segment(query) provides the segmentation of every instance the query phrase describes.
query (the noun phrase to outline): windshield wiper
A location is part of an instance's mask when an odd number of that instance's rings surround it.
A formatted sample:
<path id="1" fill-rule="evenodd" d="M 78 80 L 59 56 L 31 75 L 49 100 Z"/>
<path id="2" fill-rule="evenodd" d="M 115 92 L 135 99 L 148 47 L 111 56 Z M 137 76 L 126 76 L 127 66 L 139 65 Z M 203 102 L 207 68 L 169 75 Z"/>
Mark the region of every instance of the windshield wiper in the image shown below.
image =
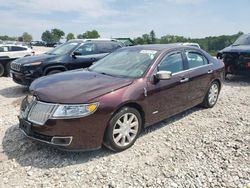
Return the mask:
<path id="1" fill-rule="evenodd" d="M 240 46 L 242 44 L 234 44 L 231 46 Z"/>
<path id="2" fill-rule="evenodd" d="M 45 54 L 51 55 L 55 55 L 57 54 L 51 53 L 46 52 Z"/>

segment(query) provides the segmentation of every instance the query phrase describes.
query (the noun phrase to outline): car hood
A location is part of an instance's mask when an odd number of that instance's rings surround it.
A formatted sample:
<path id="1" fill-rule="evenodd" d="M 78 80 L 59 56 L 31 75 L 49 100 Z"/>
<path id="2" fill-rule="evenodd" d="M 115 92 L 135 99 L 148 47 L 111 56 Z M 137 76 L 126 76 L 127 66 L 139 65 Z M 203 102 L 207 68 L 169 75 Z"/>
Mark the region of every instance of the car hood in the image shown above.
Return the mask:
<path id="1" fill-rule="evenodd" d="M 110 76 L 88 71 L 81 69 L 80 70 L 70 71 L 53 75 L 40 78 L 34 81 L 30 86 L 30 90 L 33 95 L 37 96 L 39 100 L 46 102 L 65 104 L 79 104 L 86 103 L 96 98 L 105 94 L 121 88 L 130 85 L 133 81 L 132 79 L 120 78 Z"/>
<path id="2" fill-rule="evenodd" d="M 40 54 L 40 55 L 30 56 L 21 58 L 15 61 L 16 63 L 25 64 L 36 62 L 40 62 L 47 61 L 60 57 L 56 55 Z"/>
<path id="3" fill-rule="evenodd" d="M 250 53 L 250 45 L 244 45 L 236 46 L 230 45 L 232 46 L 227 47 L 220 51 L 222 53 L 226 53 L 230 52 L 234 53 L 232 52 L 241 53 Z"/>

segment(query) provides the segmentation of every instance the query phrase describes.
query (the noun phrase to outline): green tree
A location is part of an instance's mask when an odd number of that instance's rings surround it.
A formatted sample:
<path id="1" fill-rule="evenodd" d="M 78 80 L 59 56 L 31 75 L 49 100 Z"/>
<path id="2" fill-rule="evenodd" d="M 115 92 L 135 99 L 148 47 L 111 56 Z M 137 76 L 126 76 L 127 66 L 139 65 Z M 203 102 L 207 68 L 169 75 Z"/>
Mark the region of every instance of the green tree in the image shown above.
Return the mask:
<path id="1" fill-rule="evenodd" d="M 7 41 L 15 41 L 19 38 L 15 37 L 12 37 L 5 35 L 4 36 L 0 36 L 0 40 Z"/>
<path id="2" fill-rule="evenodd" d="M 61 38 L 62 39 L 65 35 L 65 34 L 62 30 L 55 28 L 56 29 L 52 29 L 51 32 L 53 39 L 54 42 L 59 42 Z"/>
<path id="3" fill-rule="evenodd" d="M 21 36 L 20 35 L 17 39 L 17 41 L 22 42 L 23 42 L 23 37 Z"/>
<path id="4" fill-rule="evenodd" d="M 68 41 L 71 40 L 75 38 L 73 33 L 68 33 L 66 37 L 67 42 Z"/>
<path id="5" fill-rule="evenodd" d="M 134 39 L 135 44 L 140 44 L 140 45 L 144 44 L 144 41 L 142 37 L 138 37 Z"/>
<path id="6" fill-rule="evenodd" d="M 146 44 L 150 44 L 151 42 L 150 35 L 148 34 L 143 34 L 142 37 L 145 45 Z"/>
<path id="7" fill-rule="evenodd" d="M 152 30 L 149 35 L 150 35 L 150 39 L 152 44 L 155 44 L 156 42 L 156 36 L 154 30 Z"/>
<path id="8" fill-rule="evenodd" d="M 59 42 L 60 40 L 61 39 L 62 39 L 65 34 L 62 30 L 58 29 L 52 29 L 51 31 L 47 30 L 46 31 L 42 33 L 42 37 L 41 38 L 44 42 L 51 43 Z"/>
<path id="9" fill-rule="evenodd" d="M 99 38 L 100 37 L 100 33 L 99 35 L 98 31 L 94 30 L 90 31 L 86 31 L 86 32 L 82 34 L 82 38 L 84 39 L 88 39 Z"/>
<path id="10" fill-rule="evenodd" d="M 47 31 L 43 32 L 41 37 L 42 41 L 49 43 L 53 42 L 53 38 L 52 34 L 49 30 L 45 30 Z"/>
<path id="11" fill-rule="evenodd" d="M 31 42 L 33 38 L 29 33 L 25 32 L 24 32 L 22 36 L 23 40 L 23 42 Z"/>
<path id="12" fill-rule="evenodd" d="M 77 37 L 77 39 L 83 39 L 83 35 L 82 34 L 78 34 Z"/>

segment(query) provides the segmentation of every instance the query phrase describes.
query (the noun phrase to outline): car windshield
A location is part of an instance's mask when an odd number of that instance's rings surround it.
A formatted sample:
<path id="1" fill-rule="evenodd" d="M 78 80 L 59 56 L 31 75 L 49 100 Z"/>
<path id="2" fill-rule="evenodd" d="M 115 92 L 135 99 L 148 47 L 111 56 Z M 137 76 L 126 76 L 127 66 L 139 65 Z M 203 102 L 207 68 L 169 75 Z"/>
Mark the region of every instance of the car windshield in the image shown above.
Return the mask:
<path id="1" fill-rule="evenodd" d="M 158 51 L 152 50 L 146 50 L 131 48 L 126 48 L 115 51 L 114 53 L 113 53 L 100 60 L 89 68 L 88 70 L 90 71 L 94 71 L 100 73 L 114 76 L 119 77 L 138 78 L 142 77 L 152 63 L 156 56 Z"/>
<path id="2" fill-rule="evenodd" d="M 244 35 L 240 36 L 234 43 L 233 46 L 246 45 L 250 45 L 250 35 Z"/>
<path id="3" fill-rule="evenodd" d="M 65 43 L 61 45 L 57 46 L 57 47 L 52 49 L 47 52 L 46 53 L 46 54 L 53 55 L 64 55 L 70 52 L 74 49 L 80 44 L 76 42 L 72 42 L 70 43 Z"/>

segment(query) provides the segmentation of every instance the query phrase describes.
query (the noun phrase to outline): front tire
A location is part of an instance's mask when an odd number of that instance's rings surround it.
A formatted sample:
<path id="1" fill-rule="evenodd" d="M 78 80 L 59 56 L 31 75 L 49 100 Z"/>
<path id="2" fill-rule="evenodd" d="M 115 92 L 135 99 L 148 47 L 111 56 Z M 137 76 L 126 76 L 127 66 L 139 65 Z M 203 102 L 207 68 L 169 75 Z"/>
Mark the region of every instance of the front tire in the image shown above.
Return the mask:
<path id="1" fill-rule="evenodd" d="M 47 74 L 47 75 L 51 75 L 63 72 L 60 70 L 51 70 L 53 71 L 49 71 Z"/>
<path id="2" fill-rule="evenodd" d="M 214 107 L 217 102 L 220 90 L 220 87 L 218 81 L 214 81 L 210 86 L 210 87 L 206 95 L 202 104 L 202 106 L 207 107 L 205 108 L 210 108 Z"/>
<path id="3" fill-rule="evenodd" d="M 124 107 L 115 114 L 110 121 L 105 134 L 104 145 L 110 149 L 114 151 L 119 152 L 127 149 L 133 145 L 138 137 L 140 133 L 142 126 L 142 119 L 140 113 L 134 108 L 128 107 Z"/>

